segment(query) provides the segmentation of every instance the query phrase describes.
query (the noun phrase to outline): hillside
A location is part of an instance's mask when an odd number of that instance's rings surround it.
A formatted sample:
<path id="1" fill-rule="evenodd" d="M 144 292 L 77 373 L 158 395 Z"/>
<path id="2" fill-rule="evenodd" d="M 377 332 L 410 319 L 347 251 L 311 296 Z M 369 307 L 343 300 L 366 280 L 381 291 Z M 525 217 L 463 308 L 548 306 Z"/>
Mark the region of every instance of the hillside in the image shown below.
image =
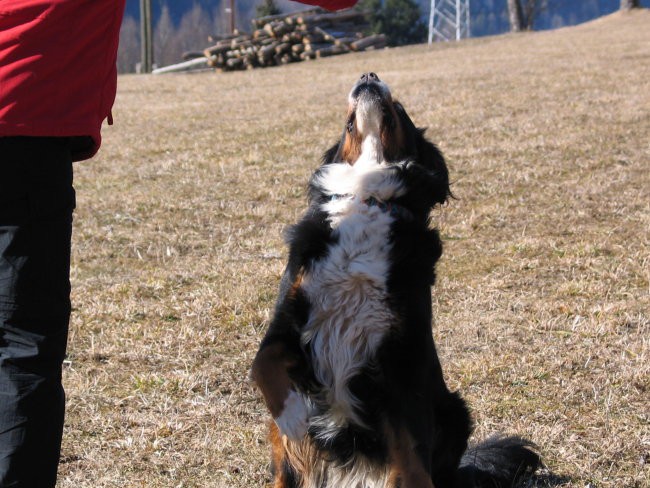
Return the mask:
<path id="1" fill-rule="evenodd" d="M 269 320 L 285 255 L 282 232 L 304 209 L 306 181 L 322 153 L 341 134 L 348 91 L 361 72 L 375 70 L 447 156 L 456 199 L 432 214 L 446 244 L 434 293 L 434 334 L 449 386 L 463 393 L 476 419 L 475 440 L 497 431 L 521 434 L 537 442 L 554 477 L 547 474 L 526 486 L 609 487 L 650 487 L 648 393 L 650 386 L 650 67 L 650 11 L 644 10 L 555 31 L 474 39 L 456 44 L 407 47 L 238 73 L 120 77 L 113 126 L 104 128 L 104 146 L 95 160 L 76 164 L 77 207 L 73 240 L 73 318 L 64 377 L 68 406 L 59 486 L 66 488 L 137 487 L 262 487 L 269 479 L 265 408 L 248 380 L 248 368 Z"/>

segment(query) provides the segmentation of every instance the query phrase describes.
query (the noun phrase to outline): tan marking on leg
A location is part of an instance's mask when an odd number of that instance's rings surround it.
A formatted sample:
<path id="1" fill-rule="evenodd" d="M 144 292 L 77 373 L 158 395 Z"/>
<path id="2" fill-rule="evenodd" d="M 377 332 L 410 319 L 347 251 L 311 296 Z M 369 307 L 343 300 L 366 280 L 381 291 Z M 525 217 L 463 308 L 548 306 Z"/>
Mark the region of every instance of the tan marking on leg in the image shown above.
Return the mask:
<path id="1" fill-rule="evenodd" d="M 269 424 L 269 440 L 271 444 L 271 461 L 273 465 L 275 476 L 273 479 L 273 488 L 290 488 L 285 475 L 284 467 L 286 463 L 293 467 L 291 463 L 287 458 L 287 451 L 284 437 L 273 420 Z"/>
<path id="2" fill-rule="evenodd" d="M 318 486 L 323 475 L 324 465 L 312 443 L 308 438 L 303 439 L 299 441 L 293 441 L 281 433 L 275 422 L 271 421 L 268 437 L 272 447 L 272 461 L 275 471 L 273 488 L 289 488 L 288 482 L 285 476 L 284 466 L 287 465 L 294 471 L 299 486 L 304 488 L 314 486 Z"/>
<path id="3" fill-rule="evenodd" d="M 282 441 L 282 437 L 277 426 L 274 421 L 271 421 L 269 425 L 269 442 L 271 443 L 272 453 L 272 462 L 274 470 L 274 481 L 273 488 L 289 488 L 285 475 L 284 467 L 286 456 L 286 452 Z"/>
<path id="4" fill-rule="evenodd" d="M 311 440 L 307 437 L 299 441 L 293 441 L 283 435 L 283 441 L 289 463 L 301 479 L 300 487 L 320 486 L 320 480 L 322 479 L 324 466 Z"/>
<path id="5" fill-rule="evenodd" d="M 301 269 L 301 270 L 297 275 L 292 285 L 288 294 L 289 298 L 295 298 L 298 292 L 302 285 L 304 278 L 304 269 Z"/>
<path id="6" fill-rule="evenodd" d="M 415 443 L 409 433 L 403 427 L 396 430 L 389 425 L 387 431 L 389 442 L 389 454 L 390 470 L 388 486 L 392 488 L 434 488 L 430 475 L 425 469 L 415 450 Z"/>

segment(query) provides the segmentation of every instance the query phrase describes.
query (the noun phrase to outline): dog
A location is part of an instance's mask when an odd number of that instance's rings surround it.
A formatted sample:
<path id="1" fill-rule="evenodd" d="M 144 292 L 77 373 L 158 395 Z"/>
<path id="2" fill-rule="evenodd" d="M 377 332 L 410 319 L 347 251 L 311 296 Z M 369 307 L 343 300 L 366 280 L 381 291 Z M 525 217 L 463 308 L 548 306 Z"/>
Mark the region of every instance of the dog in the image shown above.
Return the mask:
<path id="1" fill-rule="evenodd" d="M 349 92 L 346 124 L 341 139 L 327 151 L 309 183 L 309 206 L 301 220 L 288 231 L 289 256 L 272 320 L 250 370 L 273 418 L 269 436 L 272 447 L 272 468 L 275 488 L 396 488 L 511 487 L 520 475 L 533 472 L 542 464 L 534 444 L 518 437 L 495 436 L 476 446 L 467 448 L 473 424 L 464 400 L 446 387 L 432 334 L 431 288 L 435 280 L 435 265 L 442 252 L 441 238 L 429 219 L 431 210 L 451 198 L 448 169 L 440 150 L 424 137 L 425 130 L 416 127 L 403 107 L 375 73 L 364 73 Z"/>

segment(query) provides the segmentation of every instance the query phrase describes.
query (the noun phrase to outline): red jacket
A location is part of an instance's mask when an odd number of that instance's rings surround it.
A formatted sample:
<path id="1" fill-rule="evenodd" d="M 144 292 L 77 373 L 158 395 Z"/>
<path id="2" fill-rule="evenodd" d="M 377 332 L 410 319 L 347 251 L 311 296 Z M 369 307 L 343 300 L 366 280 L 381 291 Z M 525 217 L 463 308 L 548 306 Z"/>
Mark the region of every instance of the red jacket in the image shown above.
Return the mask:
<path id="1" fill-rule="evenodd" d="M 77 160 L 86 159 L 95 154 L 101 142 L 100 129 L 102 123 L 109 115 L 115 97 L 117 80 L 116 61 L 119 33 L 126 0 L 0 0 L 0 136 L 91 136 L 93 143 L 72 156 Z"/>

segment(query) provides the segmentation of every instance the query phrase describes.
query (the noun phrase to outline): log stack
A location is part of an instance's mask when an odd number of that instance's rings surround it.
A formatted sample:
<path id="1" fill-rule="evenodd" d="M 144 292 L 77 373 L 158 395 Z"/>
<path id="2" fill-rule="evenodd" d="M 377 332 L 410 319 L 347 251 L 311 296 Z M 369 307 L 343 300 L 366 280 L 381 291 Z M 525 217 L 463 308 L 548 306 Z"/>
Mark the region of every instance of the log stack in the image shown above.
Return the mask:
<path id="1" fill-rule="evenodd" d="M 253 19 L 253 34 L 242 34 L 218 41 L 203 51 L 207 65 L 219 71 L 230 71 L 282 65 L 290 63 L 358 51 L 385 48 L 387 39 L 383 34 L 367 36 L 363 34 L 369 27 L 363 12 L 353 9 L 332 13 L 317 9 L 290 14 L 284 14 Z"/>

